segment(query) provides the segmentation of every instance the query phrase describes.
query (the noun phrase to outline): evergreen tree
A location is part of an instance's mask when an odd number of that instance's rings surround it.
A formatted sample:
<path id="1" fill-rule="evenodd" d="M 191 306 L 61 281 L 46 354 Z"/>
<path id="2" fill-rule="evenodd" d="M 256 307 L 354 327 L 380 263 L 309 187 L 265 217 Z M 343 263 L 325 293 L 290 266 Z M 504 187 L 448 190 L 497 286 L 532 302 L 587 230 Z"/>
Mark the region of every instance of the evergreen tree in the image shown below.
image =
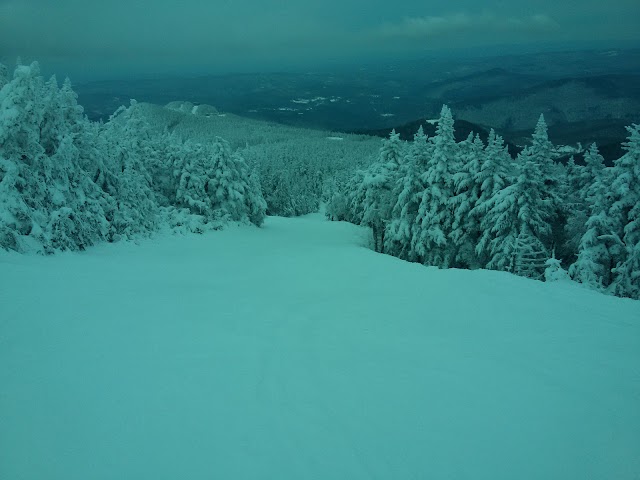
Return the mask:
<path id="1" fill-rule="evenodd" d="M 614 173 L 613 192 L 615 200 L 610 209 L 609 214 L 617 227 L 616 237 L 621 248 L 621 256 L 614 271 L 615 275 L 611 287 L 614 294 L 634 298 L 640 298 L 640 257 L 639 253 L 640 235 L 640 125 L 633 125 L 627 128 L 630 134 L 628 140 L 624 145 L 627 153 L 615 162 Z"/>
<path id="2" fill-rule="evenodd" d="M 229 143 L 218 137 L 212 146 L 213 168 L 206 187 L 207 194 L 211 200 L 211 207 L 218 217 L 223 218 L 227 217 L 235 221 L 243 221 L 249 218 L 249 206 L 254 209 L 259 209 L 251 215 L 261 224 L 264 217 L 264 211 L 260 217 L 261 193 L 252 189 L 249 183 L 250 176 L 248 168 L 242 156 L 238 153 L 232 153 Z"/>
<path id="3" fill-rule="evenodd" d="M 569 281 L 570 279 L 569 275 L 566 270 L 563 269 L 560 260 L 556 259 L 554 254 L 553 258 L 548 259 L 545 263 L 546 267 L 544 275 L 545 282 L 550 282 Z"/>
<path id="4" fill-rule="evenodd" d="M 403 145 L 398 134 L 393 130 L 388 139 L 383 140 L 377 160 L 367 171 L 360 187 L 362 191 L 362 224 L 372 228 L 374 248 L 377 251 L 383 251 L 385 228 L 391 217 L 391 212 L 394 205 L 393 190 L 399 175 L 401 165 L 403 161 Z"/>
<path id="5" fill-rule="evenodd" d="M 556 157 L 555 149 L 548 137 L 548 129 L 543 115 L 541 113 L 532 137 L 532 144 L 524 149 L 520 155 L 522 163 L 530 162 L 539 165 L 543 181 L 541 193 L 543 199 L 547 200 L 546 205 L 547 210 L 545 217 L 549 219 L 552 229 L 548 236 L 540 239 L 548 249 L 564 244 L 565 205 L 563 195 L 563 184 L 565 176 L 562 165 L 554 161 Z"/>
<path id="6" fill-rule="evenodd" d="M 40 128 L 43 117 L 43 85 L 37 62 L 27 66 L 20 66 L 15 69 L 13 79 L 0 90 L 0 158 L 4 159 L 4 187 L 8 190 L 17 189 L 20 198 L 17 202 L 16 195 L 11 192 L 12 199 L 4 203 L 3 207 L 9 210 L 1 216 L 5 217 L 5 230 L 9 228 L 14 229 L 12 234 L 5 234 L 7 248 L 13 248 L 23 251 L 30 249 L 42 250 L 44 242 L 44 227 L 48 221 L 47 206 L 47 173 L 50 169 L 49 161 L 40 142 Z"/>
<path id="7" fill-rule="evenodd" d="M 481 251 L 489 251 L 490 257 L 487 267 L 491 269 L 504 270 L 534 278 L 541 278 L 544 268 L 544 264 L 548 254 L 540 238 L 550 233 L 550 226 L 548 222 L 548 209 L 543 194 L 543 177 L 539 166 L 531 160 L 524 163 L 517 163 L 517 170 L 519 174 L 515 183 L 500 190 L 488 201 L 479 206 L 479 212 L 485 215 L 481 223 L 483 233 L 477 248 Z"/>
<path id="8" fill-rule="evenodd" d="M 256 169 L 252 169 L 249 175 L 248 182 L 248 193 L 246 197 L 247 209 L 247 213 L 249 222 L 257 226 L 261 226 L 263 224 L 266 214 L 267 204 L 262 194 L 259 173 Z"/>
<path id="9" fill-rule="evenodd" d="M 430 139 L 433 150 L 428 162 L 427 169 L 421 176 L 421 180 L 426 187 L 420 200 L 420 204 L 415 221 L 412 242 L 412 250 L 422 263 L 447 268 L 451 265 L 455 257 L 455 250 L 449 239 L 454 219 L 451 201 L 453 194 L 453 174 L 456 170 L 458 149 L 454 137 L 454 122 L 450 109 L 445 105 L 442 109 L 435 137 Z"/>
<path id="10" fill-rule="evenodd" d="M 484 160 L 476 177 L 475 182 L 479 187 L 479 197 L 470 213 L 474 218 L 481 226 L 484 214 L 489 208 L 488 203 L 498 192 L 514 182 L 513 166 L 513 162 L 504 143 L 503 138 L 495 133 L 492 128 L 489 134 L 488 141 L 484 154 Z M 479 243 L 476 244 L 476 253 L 480 267 L 486 266 L 490 258 L 490 253 L 484 248 L 479 248 Z"/>
<path id="11" fill-rule="evenodd" d="M 25 202 L 19 192 L 23 189 L 25 180 L 19 171 L 19 167 L 14 161 L 3 158 L 0 154 L 0 248 L 23 252 L 29 251 L 32 245 L 29 236 L 33 232 L 35 221 L 32 217 L 32 210 Z"/>
<path id="12" fill-rule="evenodd" d="M 111 178 L 117 183 L 108 187 L 116 203 L 116 208 L 113 214 L 110 236 L 112 240 L 130 239 L 140 235 L 145 235 L 157 229 L 159 212 L 155 194 L 152 187 L 152 178 L 145 165 L 146 157 L 151 149 L 151 138 L 148 126 L 140 114 L 136 102 L 132 101 L 131 106 L 116 112 L 105 127 L 107 135 L 110 168 L 115 171 L 116 176 Z"/>
<path id="13" fill-rule="evenodd" d="M 10 79 L 9 72 L 7 68 L 4 64 L 0 63 L 0 90 L 8 83 L 9 83 Z"/>
<path id="14" fill-rule="evenodd" d="M 432 144 L 428 142 L 428 138 L 424 133 L 423 127 L 420 126 L 411 145 L 393 195 L 397 199 L 392 211 L 391 220 L 388 225 L 385 237 L 385 252 L 415 262 L 415 257 L 411 248 L 411 241 L 421 199 L 426 186 L 423 182 L 424 174 L 427 170 L 430 156 L 432 152 Z"/>
<path id="15" fill-rule="evenodd" d="M 456 265 L 471 268 L 476 268 L 480 266 L 475 249 L 480 236 L 480 219 L 471 213 L 475 207 L 481 195 L 481 184 L 477 180 L 484 161 L 484 145 L 478 134 L 474 137 L 472 132 L 467 139 L 461 146 L 461 170 L 453 175 L 455 194 L 451 201 L 454 211 L 454 219 L 452 227 L 451 238 L 457 248 Z"/>
<path id="16" fill-rule="evenodd" d="M 595 143 L 585 152 L 585 166 L 580 166 L 571 161 L 568 165 L 567 170 L 569 189 L 566 199 L 567 222 L 565 227 L 566 235 L 566 240 L 561 257 L 569 262 L 573 262 L 580 247 L 581 240 L 587 230 L 587 223 L 595 200 L 593 190 L 600 187 L 595 185 L 602 180 L 601 176 L 604 168 L 604 161 Z"/>

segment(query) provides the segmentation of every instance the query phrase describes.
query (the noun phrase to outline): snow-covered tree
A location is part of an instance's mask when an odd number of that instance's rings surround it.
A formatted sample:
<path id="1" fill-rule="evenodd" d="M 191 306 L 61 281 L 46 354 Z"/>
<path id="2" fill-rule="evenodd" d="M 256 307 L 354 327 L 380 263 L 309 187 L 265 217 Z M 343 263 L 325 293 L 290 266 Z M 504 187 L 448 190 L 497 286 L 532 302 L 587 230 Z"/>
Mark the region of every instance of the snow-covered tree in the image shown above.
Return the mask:
<path id="1" fill-rule="evenodd" d="M 107 168 L 117 173 L 113 180 L 117 183 L 107 187 L 117 203 L 113 215 L 110 235 L 113 240 L 128 239 L 153 232 L 158 226 L 158 205 L 152 185 L 152 177 L 145 165 L 152 148 L 152 140 L 149 128 L 138 110 L 136 102 L 132 101 L 130 108 L 117 110 L 105 127 L 105 134 L 109 156 Z"/>
<path id="2" fill-rule="evenodd" d="M 0 89 L 2 89 L 10 80 L 9 72 L 7 68 L 4 64 L 0 63 Z"/>
<path id="3" fill-rule="evenodd" d="M 573 279 L 595 289 L 601 290 L 611 284 L 612 278 L 612 270 L 615 265 L 615 260 L 619 255 L 620 247 L 612 236 L 612 231 L 615 229 L 612 220 L 608 215 L 608 211 L 604 199 L 598 201 L 591 209 L 592 213 L 586 224 L 586 231 L 581 238 L 576 261 L 570 266 L 569 273 Z"/>
<path id="4" fill-rule="evenodd" d="M 623 145 L 627 152 L 615 162 L 613 188 L 614 201 L 609 211 L 609 215 L 618 227 L 617 238 L 622 248 L 622 255 L 614 271 L 615 275 L 610 289 L 617 295 L 640 298 L 640 172 L 640 125 L 635 124 L 627 128 L 629 135 L 628 141 Z"/>
<path id="5" fill-rule="evenodd" d="M 546 238 L 540 238 L 548 249 L 564 243 L 564 228 L 565 206 L 563 194 L 566 175 L 561 164 L 554 161 L 557 156 L 554 147 L 548 137 L 548 129 L 543 115 L 541 113 L 532 137 L 532 144 L 524 149 L 520 156 L 520 161 L 524 163 L 531 162 L 539 165 L 543 181 L 541 193 L 546 202 L 547 213 L 546 215 L 553 229 Z"/>
<path id="6" fill-rule="evenodd" d="M 263 224 L 266 214 L 267 205 L 262 193 L 258 169 L 252 169 L 249 175 L 247 193 L 245 200 L 247 208 L 247 214 L 249 222 L 257 226 L 261 226 Z"/>
<path id="7" fill-rule="evenodd" d="M 580 242 L 587 229 L 587 222 L 591 213 L 591 208 L 594 203 L 594 190 L 601 187 L 597 183 L 603 181 L 604 159 L 599 153 L 597 146 L 595 142 L 585 153 L 585 166 L 576 165 L 574 161 L 570 161 L 567 166 L 568 191 L 565 198 L 566 224 L 565 228 L 566 240 L 561 257 L 569 262 L 573 262 L 580 247 Z"/>
<path id="8" fill-rule="evenodd" d="M 545 262 L 546 268 L 544 273 L 544 277 L 546 282 L 565 282 L 570 280 L 568 272 L 562 268 L 561 260 L 556 259 L 554 256 Z"/>
<path id="9" fill-rule="evenodd" d="M 488 137 L 488 142 L 484 154 L 484 159 L 476 176 L 475 182 L 479 187 L 479 196 L 474 207 L 470 213 L 481 225 L 484 213 L 490 208 L 487 203 L 500 191 L 509 185 L 514 182 L 514 164 L 502 137 L 497 135 L 492 128 Z M 476 243 L 476 253 L 480 266 L 484 267 L 488 263 L 490 256 L 489 252 L 481 248 Z"/>
<path id="10" fill-rule="evenodd" d="M 547 200 L 543 198 L 543 177 L 539 166 L 532 161 L 517 164 L 518 177 L 515 183 L 502 189 L 480 207 L 479 212 L 485 214 L 481 224 L 483 233 L 477 247 L 479 251 L 487 251 L 491 255 L 487 267 L 491 269 L 503 270 L 540 279 L 544 270 L 544 262 L 548 257 L 548 253 L 541 240 L 550 233 L 551 228 L 548 222 L 548 209 L 546 205 Z"/>
<path id="11" fill-rule="evenodd" d="M 454 123 L 450 108 L 445 105 L 442 109 L 435 136 L 429 140 L 433 145 L 433 150 L 428 162 L 427 169 L 421 176 L 421 180 L 426 186 L 421 198 L 412 239 L 412 249 L 422 263 L 446 268 L 451 265 L 455 257 L 455 248 L 449 238 L 454 220 L 451 202 L 454 190 L 453 175 L 456 171 L 458 162 L 458 148 L 454 136 Z"/>
<path id="12" fill-rule="evenodd" d="M 484 161 L 484 145 L 478 134 L 474 137 L 472 132 L 468 139 L 460 145 L 460 161 L 461 169 L 453 175 L 455 196 L 451 199 L 454 212 L 454 219 L 452 227 L 451 237 L 456 247 L 455 265 L 464 266 L 477 269 L 480 265 L 475 249 L 480 236 L 480 219 L 472 213 L 481 195 L 481 183 L 477 180 Z"/>
<path id="13" fill-rule="evenodd" d="M 15 202 L 15 194 L 11 193 L 13 199 L 4 203 L 4 207 L 10 209 L 1 216 L 11 219 L 5 228 L 13 228 L 13 234 L 5 236 L 11 243 L 10 248 L 16 247 L 20 250 L 31 249 L 41 250 L 44 242 L 43 231 L 48 219 L 46 202 L 47 192 L 47 174 L 50 168 L 49 161 L 40 142 L 40 128 L 43 117 L 43 85 L 37 62 L 27 66 L 20 66 L 15 69 L 13 79 L 0 90 L 0 158 L 4 159 L 4 184 L 6 189 L 17 189 L 20 197 L 20 202 Z"/>
<path id="14" fill-rule="evenodd" d="M 391 220 L 391 214 L 395 201 L 393 194 L 394 187 L 399 176 L 400 167 L 403 162 L 403 144 L 399 136 L 394 129 L 388 139 L 383 140 L 378 156 L 378 160 L 367 170 L 360 188 L 362 192 L 362 224 L 372 228 L 374 248 L 377 252 L 383 250 L 386 225 Z"/>
<path id="15" fill-rule="evenodd" d="M 264 218 L 266 206 L 260 190 L 257 177 L 252 176 L 243 158 L 237 153 L 232 153 L 229 144 L 218 137 L 212 145 L 205 146 L 198 144 L 192 145 L 185 161 L 176 194 L 176 200 L 178 204 L 211 221 L 220 222 L 228 219 L 235 221 L 248 221 L 260 226 Z"/>
<path id="16" fill-rule="evenodd" d="M 3 248 L 20 252 L 25 252 L 33 249 L 33 237 L 29 237 L 35 228 L 39 228 L 33 216 L 33 210 L 25 202 L 20 192 L 24 186 L 25 180 L 20 173 L 16 162 L 3 158 L 0 154 L 0 248 Z"/>
<path id="17" fill-rule="evenodd" d="M 250 173 L 244 158 L 238 153 L 232 153 L 229 143 L 218 137 L 211 147 L 211 154 L 213 158 L 213 169 L 206 185 L 207 194 L 211 200 L 212 211 L 219 213 L 223 218 L 227 217 L 235 221 L 242 221 L 249 218 L 249 206 L 260 209 L 262 193 L 251 189 L 258 187 L 255 183 L 250 185 Z M 257 219 L 260 215 L 256 211 L 252 216 Z M 257 223 L 262 224 L 263 212 Z"/>
<path id="18" fill-rule="evenodd" d="M 409 149 L 392 196 L 397 199 L 392 211 L 391 220 L 388 224 L 385 236 L 385 252 L 412 261 L 416 259 L 411 247 L 415 221 L 422 196 L 426 186 L 423 182 L 424 174 L 427 170 L 430 156 L 432 152 L 432 145 L 425 134 L 422 126 L 420 126 Z"/>

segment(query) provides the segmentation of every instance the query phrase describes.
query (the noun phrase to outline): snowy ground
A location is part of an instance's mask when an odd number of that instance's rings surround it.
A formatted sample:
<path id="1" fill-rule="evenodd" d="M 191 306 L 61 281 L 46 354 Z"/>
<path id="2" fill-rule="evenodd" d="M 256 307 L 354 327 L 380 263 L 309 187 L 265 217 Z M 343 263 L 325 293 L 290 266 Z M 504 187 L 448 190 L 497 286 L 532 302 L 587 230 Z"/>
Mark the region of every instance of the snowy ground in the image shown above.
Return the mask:
<path id="1" fill-rule="evenodd" d="M 363 247 L 365 232 L 351 225 L 325 222 L 315 216 L 298 219 L 269 218 L 263 229 L 234 228 L 201 236 L 159 238 L 142 244 L 102 245 L 82 254 L 66 254 L 48 258 L 0 254 L 0 478 L 4 480 L 201 479 L 639 479 L 640 469 L 640 302 L 604 296 L 570 285 L 546 284 L 495 272 L 439 271 L 380 255 Z"/>

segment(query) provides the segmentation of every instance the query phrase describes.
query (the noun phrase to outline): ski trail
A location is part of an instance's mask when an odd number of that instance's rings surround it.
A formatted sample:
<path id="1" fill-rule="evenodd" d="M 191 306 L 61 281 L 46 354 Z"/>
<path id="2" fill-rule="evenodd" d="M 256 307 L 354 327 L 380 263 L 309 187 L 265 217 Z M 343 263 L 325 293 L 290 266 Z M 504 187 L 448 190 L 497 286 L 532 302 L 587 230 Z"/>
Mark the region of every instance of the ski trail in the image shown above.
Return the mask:
<path id="1" fill-rule="evenodd" d="M 0 478 L 48 479 L 175 478 L 293 479 L 476 478 L 480 479 L 599 478 L 633 479 L 640 467 L 640 418 L 637 407 L 640 391 L 640 302 L 608 297 L 571 285 L 549 285 L 497 272 L 440 270 L 407 263 L 366 249 L 369 231 L 352 225 L 324 221 L 319 214 L 297 219 L 268 218 L 263 229 L 238 227 L 200 236 L 162 237 L 136 244 L 101 245 L 86 252 L 45 258 L 0 253 Z"/>

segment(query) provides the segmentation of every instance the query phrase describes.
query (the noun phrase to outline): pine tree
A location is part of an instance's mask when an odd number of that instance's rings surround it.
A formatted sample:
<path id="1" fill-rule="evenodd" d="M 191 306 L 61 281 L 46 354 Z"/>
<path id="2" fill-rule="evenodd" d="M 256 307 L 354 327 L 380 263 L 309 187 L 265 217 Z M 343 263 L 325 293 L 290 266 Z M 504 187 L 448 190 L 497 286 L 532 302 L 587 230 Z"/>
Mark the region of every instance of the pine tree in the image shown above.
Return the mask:
<path id="1" fill-rule="evenodd" d="M 7 243 L 0 246 L 21 251 L 34 250 L 42 251 L 42 246 L 45 242 L 43 230 L 48 220 L 47 207 L 47 176 L 50 169 L 49 161 L 40 142 L 40 128 L 43 117 L 43 85 L 37 62 L 27 66 L 20 66 L 15 69 L 13 79 L 0 90 L 0 158 L 4 160 L 3 170 L 4 174 L 3 185 L 11 199 L 1 205 L 8 210 L 0 216 L 5 217 L 4 230 L 13 229 L 13 234 L 5 233 L 4 238 Z M 12 189 L 17 189 L 20 197 L 18 201 Z"/>
<path id="2" fill-rule="evenodd" d="M 248 182 L 248 190 L 246 198 L 248 220 L 253 224 L 260 227 L 264 222 L 267 206 L 265 199 L 263 198 L 259 176 L 259 172 L 255 169 L 252 169 L 249 175 Z"/>
<path id="3" fill-rule="evenodd" d="M 488 203 L 497 193 L 515 181 L 514 176 L 514 172 L 513 161 L 509 154 L 502 137 L 497 135 L 492 128 L 489 134 L 488 141 L 484 154 L 484 160 L 476 176 L 475 183 L 479 185 L 479 197 L 470 213 L 481 226 L 484 214 L 489 208 Z M 476 253 L 480 267 L 485 267 L 490 259 L 490 253 L 487 249 L 488 245 L 484 243 L 479 243 L 482 238 L 490 238 L 481 236 L 476 245 Z"/>
<path id="4" fill-rule="evenodd" d="M 9 83 L 10 79 L 9 72 L 7 68 L 4 64 L 0 63 L 0 90 L 7 84 Z"/>
<path id="5" fill-rule="evenodd" d="M 541 278 L 544 268 L 544 262 L 548 258 L 548 254 L 540 238 L 549 234 L 551 229 L 548 220 L 548 209 L 543 194 L 543 177 L 539 166 L 531 160 L 524 163 L 517 163 L 517 170 L 519 174 L 515 183 L 500 190 L 489 200 L 480 206 L 479 212 L 485 214 L 481 224 L 483 233 L 478 246 L 479 251 L 489 251 L 490 257 L 487 267 L 491 269 L 504 270 L 534 278 Z"/>
<path id="6" fill-rule="evenodd" d="M 375 250 L 381 252 L 385 243 L 384 236 L 387 223 L 390 221 L 392 209 L 395 203 L 393 196 L 393 190 L 399 175 L 401 165 L 403 161 L 403 145 L 398 134 L 393 130 L 388 139 L 383 140 L 378 156 L 378 160 L 367 170 L 360 188 L 362 192 L 362 224 L 372 228 L 373 241 Z"/>
<path id="7" fill-rule="evenodd" d="M 548 129 L 543 115 L 541 113 L 532 137 L 532 144 L 524 149 L 520 155 L 522 163 L 531 162 L 539 165 L 543 181 L 541 195 L 546 201 L 548 211 L 546 215 L 553 229 L 548 236 L 540 239 L 548 249 L 564 244 L 565 204 L 563 196 L 563 184 L 565 173 L 561 164 L 555 162 L 556 155 L 554 147 L 548 137 Z"/>
<path id="8" fill-rule="evenodd" d="M 609 215 L 614 219 L 615 224 L 618 228 L 617 237 L 621 247 L 621 256 L 614 270 L 614 279 L 610 288 L 614 294 L 634 298 L 640 298 L 640 187 L 640 125 L 635 124 L 627 128 L 629 135 L 628 140 L 624 145 L 626 152 L 620 159 L 616 160 L 614 170 L 615 179 L 613 183 L 614 201 L 609 211 Z"/>
<path id="9" fill-rule="evenodd" d="M 591 213 L 591 208 L 594 202 L 594 195 L 592 191 L 596 183 L 602 181 L 601 177 L 604 167 L 604 161 L 595 143 L 585 152 L 585 166 L 580 166 L 570 162 L 567 169 L 569 189 L 566 199 L 567 222 L 565 227 L 566 235 L 566 240 L 563 251 L 562 258 L 572 263 L 580 248 L 581 240 L 587 230 L 587 223 Z"/>
<path id="10" fill-rule="evenodd" d="M 544 272 L 544 276 L 545 282 L 561 282 L 570 280 L 569 274 L 562 268 L 561 261 L 555 258 L 555 254 L 545 262 L 546 268 Z"/>
<path id="11" fill-rule="evenodd" d="M 455 257 L 455 250 L 449 239 L 453 223 L 453 212 L 451 202 L 453 195 L 453 174 L 456 170 L 458 149 L 454 137 L 454 123 L 450 108 L 443 106 L 436 131 L 436 136 L 430 139 L 433 146 L 433 151 L 428 163 L 427 170 L 421 177 L 421 181 L 427 186 L 423 193 L 415 223 L 412 241 L 412 250 L 422 263 L 447 268 L 451 265 Z"/>
<path id="12" fill-rule="evenodd" d="M 472 132 L 468 138 L 461 146 L 461 170 L 453 175 L 455 194 L 451 201 L 454 211 L 454 219 L 452 227 L 451 237 L 457 249 L 455 265 L 470 268 L 476 268 L 480 266 L 475 250 L 480 236 L 480 218 L 471 214 L 481 196 L 481 185 L 477 180 L 484 161 L 484 144 L 478 135 L 474 136 Z"/>
<path id="13" fill-rule="evenodd" d="M 429 143 L 421 125 L 415 135 L 394 190 L 393 197 L 397 199 L 392 211 L 391 218 L 385 236 L 385 251 L 393 255 L 414 262 L 415 258 L 411 248 L 411 241 L 421 198 L 426 187 L 423 182 L 424 174 L 427 170 L 429 158 L 432 151 L 432 144 Z"/>
<path id="14" fill-rule="evenodd" d="M 116 203 L 116 208 L 113 214 L 110 236 L 112 240 L 131 239 L 139 235 L 147 235 L 158 228 L 158 206 L 152 186 L 152 178 L 145 164 L 146 157 L 151 149 L 151 141 L 148 124 L 145 123 L 137 107 L 136 101 L 132 101 L 131 106 L 116 112 L 105 127 L 107 135 L 110 169 L 115 172 L 116 176 L 112 178 L 117 184 L 107 187 Z"/>
<path id="15" fill-rule="evenodd" d="M 20 174 L 18 165 L 13 161 L 3 158 L 0 154 L 0 248 L 22 252 L 30 251 L 31 247 L 28 236 L 33 232 L 35 221 L 32 217 L 32 210 L 24 201 L 20 193 L 25 184 L 24 176 Z"/>
<path id="16" fill-rule="evenodd" d="M 249 183 L 249 170 L 243 157 L 238 153 L 232 153 L 229 143 L 218 137 L 212 145 L 213 167 L 205 189 L 211 201 L 211 207 L 217 217 L 222 218 L 229 218 L 235 221 L 246 221 L 249 217 L 249 206 L 254 209 L 259 209 L 252 214 L 258 221 L 259 225 L 262 221 L 259 212 L 261 195 L 259 191 L 255 191 Z"/>

